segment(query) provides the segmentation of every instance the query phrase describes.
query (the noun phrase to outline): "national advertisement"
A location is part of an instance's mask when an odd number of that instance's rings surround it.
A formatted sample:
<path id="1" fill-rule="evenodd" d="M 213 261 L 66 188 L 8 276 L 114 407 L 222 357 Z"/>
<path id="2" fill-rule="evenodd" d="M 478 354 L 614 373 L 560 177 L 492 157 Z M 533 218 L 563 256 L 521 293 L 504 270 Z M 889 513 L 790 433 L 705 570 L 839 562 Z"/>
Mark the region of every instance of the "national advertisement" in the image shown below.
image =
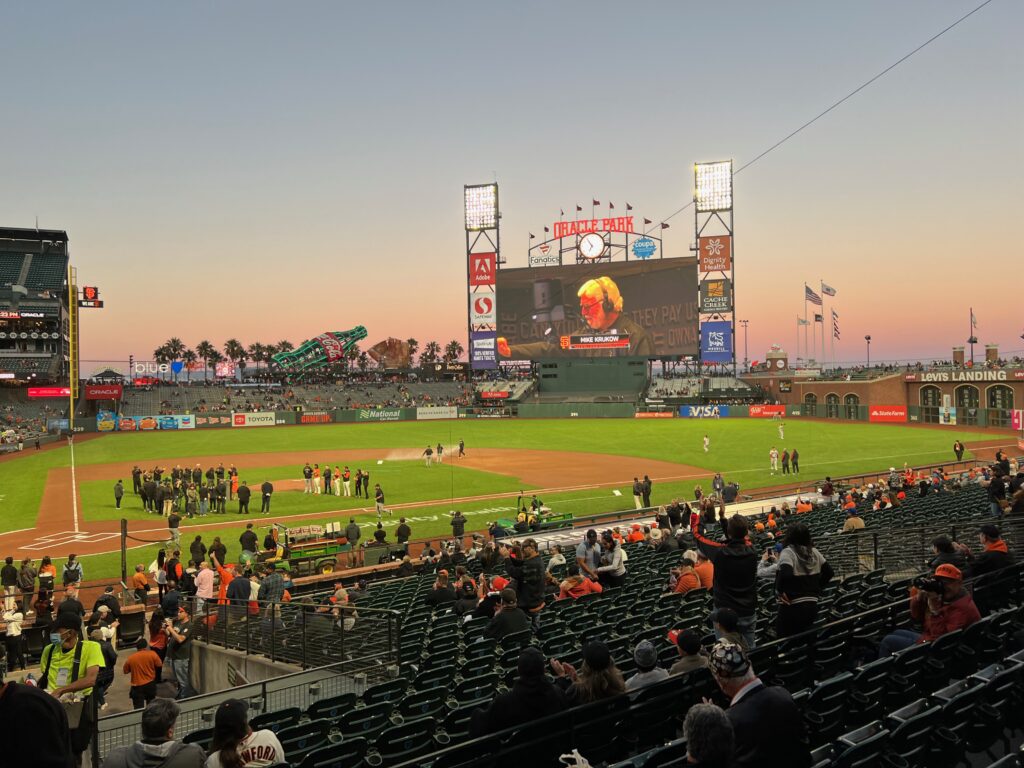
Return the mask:
<path id="1" fill-rule="evenodd" d="M 688 418 L 708 418 L 712 419 L 729 417 L 730 407 L 727 405 L 692 405 L 690 406 L 680 406 L 679 410 L 680 416 Z"/>
<path id="2" fill-rule="evenodd" d="M 381 422 L 398 421 L 402 419 L 402 409 L 393 409 L 384 408 L 380 409 L 358 409 L 356 420 L 364 422 L 369 421 L 377 421 Z"/>
<path id="3" fill-rule="evenodd" d="M 730 321 L 709 321 L 700 324 L 700 356 L 702 362 L 721 363 L 728 363 L 733 361 L 733 340 L 732 327 Z"/>

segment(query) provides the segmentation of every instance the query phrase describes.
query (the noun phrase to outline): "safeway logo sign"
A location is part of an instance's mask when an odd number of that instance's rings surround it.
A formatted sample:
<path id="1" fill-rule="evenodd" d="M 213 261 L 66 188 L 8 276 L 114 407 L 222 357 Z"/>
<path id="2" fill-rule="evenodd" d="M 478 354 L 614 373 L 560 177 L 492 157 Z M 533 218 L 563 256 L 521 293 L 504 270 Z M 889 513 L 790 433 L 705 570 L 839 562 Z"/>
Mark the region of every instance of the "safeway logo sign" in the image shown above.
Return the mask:
<path id="1" fill-rule="evenodd" d="M 482 293 L 474 294 L 472 298 L 472 323 L 474 327 L 488 325 L 492 325 L 496 322 L 495 305 L 495 295 L 492 291 L 487 293 Z"/>
<path id="2" fill-rule="evenodd" d="M 477 253 L 470 255 L 469 275 L 470 281 L 470 286 L 474 287 L 481 286 L 492 286 L 495 282 L 496 260 L 496 254 L 492 253 Z"/>

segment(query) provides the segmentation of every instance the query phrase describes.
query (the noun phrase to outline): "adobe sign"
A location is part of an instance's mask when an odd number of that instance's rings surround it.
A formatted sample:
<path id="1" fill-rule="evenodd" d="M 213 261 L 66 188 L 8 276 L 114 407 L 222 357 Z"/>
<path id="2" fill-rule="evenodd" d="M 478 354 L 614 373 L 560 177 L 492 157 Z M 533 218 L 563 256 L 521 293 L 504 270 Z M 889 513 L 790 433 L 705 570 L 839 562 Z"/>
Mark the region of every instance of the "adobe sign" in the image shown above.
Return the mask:
<path id="1" fill-rule="evenodd" d="M 493 286 L 496 279 L 496 253 L 474 253 L 469 255 L 469 283 L 471 287 L 484 286 Z"/>

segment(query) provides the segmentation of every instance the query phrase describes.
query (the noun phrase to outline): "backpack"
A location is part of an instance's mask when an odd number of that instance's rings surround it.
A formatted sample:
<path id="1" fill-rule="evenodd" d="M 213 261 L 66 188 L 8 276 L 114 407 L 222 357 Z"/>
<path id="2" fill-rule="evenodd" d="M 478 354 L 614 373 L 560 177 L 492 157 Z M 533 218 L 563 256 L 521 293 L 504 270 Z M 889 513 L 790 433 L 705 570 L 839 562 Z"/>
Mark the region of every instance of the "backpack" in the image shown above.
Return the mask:
<path id="1" fill-rule="evenodd" d="M 63 585 L 66 586 L 76 583 L 81 580 L 82 570 L 80 562 L 76 562 L 73 567 L 68 564 L 64 564 L 62 579 L 63 577 Z"/>

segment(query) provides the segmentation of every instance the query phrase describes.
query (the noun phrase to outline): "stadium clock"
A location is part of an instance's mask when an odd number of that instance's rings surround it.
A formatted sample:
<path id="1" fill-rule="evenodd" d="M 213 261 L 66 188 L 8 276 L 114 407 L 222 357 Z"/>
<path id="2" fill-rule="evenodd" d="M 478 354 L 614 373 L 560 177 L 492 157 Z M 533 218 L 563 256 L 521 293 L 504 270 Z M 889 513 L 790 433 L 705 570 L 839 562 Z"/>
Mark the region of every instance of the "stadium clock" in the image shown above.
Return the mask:
<path id="1" fill-rule="evenodd" d="M 606 245 L 603 237 L 596 233 L 590 233 L 581 238 L 578 247 L 579 252 L 585 259 L 592 260 L 599 258 L 604 252 Z"/>

